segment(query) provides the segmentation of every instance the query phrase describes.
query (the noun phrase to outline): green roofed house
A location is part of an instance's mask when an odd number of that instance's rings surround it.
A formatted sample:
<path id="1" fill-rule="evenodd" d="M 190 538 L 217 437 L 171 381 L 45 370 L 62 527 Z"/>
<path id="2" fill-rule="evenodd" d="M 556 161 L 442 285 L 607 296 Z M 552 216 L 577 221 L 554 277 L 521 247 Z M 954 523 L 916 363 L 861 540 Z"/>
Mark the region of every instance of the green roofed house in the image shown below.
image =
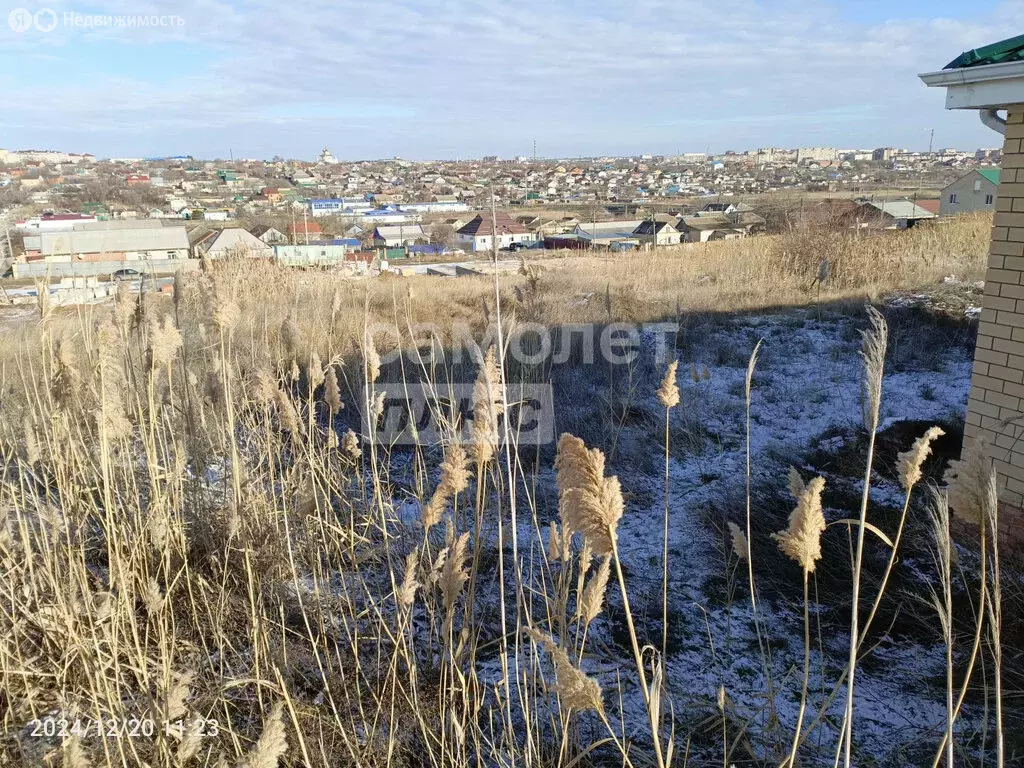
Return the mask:
<path id="1" fill-rule="evenodd" d="M 1024 35 L 1019 36 L 963 53 L 939 71 L 919 75 L 928 87 L 945 87 L 947 109 L 977 109 L 983 123 L 1003 136 L 1002 157 L 994 199 L 995 209 L 985 285 L 985 296 L 979 327 L 964 435 L 965 449 L 981 441 L 997 472 L 1000 501 L 1000 537 L 1024 544 L 1024 338 L 1024 111 Z M 973 194 L 974 182 L 995 182 L 985 174 L 977 174 L 968 185 Z"/>
<path id="2" fill-rule="evenodd" d="M 944 216 L 981 211 L 994 211 L 996 190 L 999 182 L 999 168 L 983 168 L 974 170 L 956 180 L 943 189 L 940 198 L 940 215 Z"/>

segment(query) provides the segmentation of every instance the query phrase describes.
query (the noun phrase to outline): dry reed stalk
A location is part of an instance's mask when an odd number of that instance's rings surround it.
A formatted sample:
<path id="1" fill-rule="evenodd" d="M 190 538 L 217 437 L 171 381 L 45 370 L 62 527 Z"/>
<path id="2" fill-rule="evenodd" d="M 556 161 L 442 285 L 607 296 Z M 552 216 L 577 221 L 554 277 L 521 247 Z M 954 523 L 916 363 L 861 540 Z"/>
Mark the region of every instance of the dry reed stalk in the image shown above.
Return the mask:
<path id="1" fill-rule="evenodd" d="M 796 757 L 800 742 L 806 706 L 810 666 L 810 626 L 808 580 L 821 556 L 820 538 L 826 527 L 821 498 L 825 483 L 823 478 L 815 477 L 801 491 L 797 504 L 790 517 L 788 529 L 772 536 L 777 540 L 781 551 L 802 567 L 804 607 L 804 668 L 800 703 L 793 741 L 787 765 L 791 767 L 796 765 Z"/>
<path id="2" fill-rule="evenodd" d="M 749 358 L 744 381 L 745 423 L 745 539 L 749 543 L 752 538 L 751 509 L 751 416 L 753 381 L 762 340 L 758 340 Z M 775 701 L 774 684 L 771 671 L 771 647 L 762 630 L 757 599 L 752 552 L 748 545 L 746 561 L 747 565 L 748 585 L 753 620 L 768 691 L 768 722 L 775 720 Z"/>
<path id="3" fill-rule="evenodd" d="M 996 472 L 984 439 L 979 438 L 966 448 L 961 459 L 952 461 L 944 476 L 950 510 L 965 523 L 979 527 L 980 578 L 978 611 L 976 617 L 975 635 L 960 691 L 953 712 L 953 721 L 958 717 L 968 690 L 980 649 L 988 596 L 987 581 L 988 521 L 997 514 L 998 496 Z M 933 768 L 938 765 L 949 742 L 952 738 L 952 725 L 940 742 L 939 750 L 933 763 Z"/>
<path id="4" fill-rule="evenodd" d="M 371 384 L 376 382 L 379 378 L 381 371 L 381 359 L 378 352 L 372 335 L 367 331 L 364 335 L 363 347 L 364 363 L 367 379 Z"/>
<path id="5" fill-rule="evenodd" d="M 988 522 L 989 528 L 992 532 L 992 593 L 988 603 L 989 631 L 993 662 L 996 739 L 996 768 L 1003 768 L 1005 761 L 1005 749 L 1003 711 L 1003 672 L 1001 583 L 999 553 L 999 503 L 988 504 L 987 510 L 989 515 Z M 991 476 L 991 486 L 995 487 L 995 472 Z M 983 571 L 982 578 L 988 578 Z"/>
<path id="6" fill-rule="evenodd" d="M 662 656 L 667 655 L 668 613 L 668 568 L 670 513 L 669 479 L 670 475 L 670 417 L 671 409 L 679 404 L 680 397 L 677 379 L 678 360 L 674 360 L 668 367 L 657 393 L 658 400 L 665 409 L 664 450 L 664 510 L 663 533 L 663 572 L 662 595 L 663 606 L 662 617 Z"/>
<path id="7" fill-rule="evenodd" d="M 953 640 L 953 624 L 952 569 L 953 551 L 949 527 L 949 507 L 946 495 L 933 489 L 930 510 L 931 525 L 934 544 L 933 554 L 942 590 L 941 597 L 932 590 L 932 601 L 937 613 L 942 631 L 946 652 L 945 656 L 946 668 L 946 725 L 944 733 L 946 766 L 954 766 L 954 753 L 953 732 L 956 716 L 953 700 L 954 693 Z M 944 750 L 940 748 L 937 760 L 941 759 Z"/>
<path id="8" fill-rule="evenodd" d="M 921 467 L 930 454 L 932 442 L 945 433 L 940 427 L 933 426 L 914 442 L 909 451 L 898 453 L 896 471 L 905 492 L 904 502 L 897 528 L 896 534 L 893 539 L 888 560 L 873 605 L 861 630 L 862 636 L 866 635 L 873 622 L 886 590 L 897 556 L 904 531 L 913 489 L 922 477 Z M 859 642 L 863 644 L 864 637 Z"/>
<path id="9" fill-rule="evenodd" d="M 625 509 L 618 477 L 604 477 L 604 454 L 598 449 L 587 449 L 583 441 L 566 432 L 559 440 L 555 464 L 557 485 L 559 490 L 559 506 L 563 529 L 579 532 L 592 543 L 594 554 L 605 556 L 611 555 L 615 566 L 636 665 L 646 706 L 658 768 L 665 768 L 659 721 L 651 705 L 651 693 L 630 607 L 616 541 L 618 523 Z"/>
<path id="10" fill-rule="evenodd" d="M 864 381 L 865 399 L 864 424 L 869 434 L 864 482 L 858 523 L 856 548 L 853 572 L 849 655 L 847 669 L 847 690 L 844 714 L 843 732 L 840 739 L 839 750 L 843 756 L 845 768 L 850 768 L 851 758 L 855 680 L 857 653 L 860 643 L 859 609 L 861 574 L 874 451 L 881 402 L 882 386 L 888 331 L 885 319 L 877 310 L 869 306 L 867 312 L 871 326 L 870 331 L 862 331 L 862 357 L 864 361 Z"/>

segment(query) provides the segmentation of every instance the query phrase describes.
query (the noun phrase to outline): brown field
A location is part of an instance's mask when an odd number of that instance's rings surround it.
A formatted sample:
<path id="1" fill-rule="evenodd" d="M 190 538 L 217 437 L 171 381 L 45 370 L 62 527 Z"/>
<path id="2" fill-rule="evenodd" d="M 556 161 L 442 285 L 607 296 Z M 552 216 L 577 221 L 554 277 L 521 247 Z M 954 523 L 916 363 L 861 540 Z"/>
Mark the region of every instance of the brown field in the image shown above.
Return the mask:
<path id="1" fill-rule="evenodd" d="M 862 562 L 870 481 L 849 511 L 852 603 L 870 591 L 857 631 L 808 702 L 811 660 L 823 638 L 811 636 L 808 584 L 821 555 L 823 480 L 791 478 L 793 517 L 777 539 L 751 538 L 748 460 L 747 526 L 733 529 L 723 568 L 738 594 L 729 620 L 746 628 L 753 643 L 737 651 L 706 629 L 712 652 L 747 654 L 754 677 L 769 668 L 758 546 L 775 546 L 804 577 L 791 602 L 801 619 L 796 668 L 766 686 L 799 702 L 799 721 L 779 723 L 766 692 L 759 711 L 741 711 L 723 687 L 716 700 L 676 709 L 665 662 L 669 620 L 668 585 L 669 415 L 680 406 L 677 370 L 616 369 L 599 396 L 579 384 L 581 396 L 625 423 L 637 389 L 660 402 L 648 460 L 664 467 L 664 516 L 652 522 L 653 562 L 623 562 L 617 532 L 642 490 L 623 488 L 607 464 L 616 448 L 562 436 L 554 459 L 518 442 L 507 418 L 506 364 L 500 343 L 475 364 L 470 439 L 450 411 L 434 414 L 444 433 L 439 443 L 396 447 L 346 428 L 379 416 L 378 389 L 397 369 L 379 363 L 388 348 L 421 341 L 412 328 L 433 322 L 444 347 L 459 323 L 478 330 L 502 317 L 502 342 L 518 323 L 569 324 L 651 321 L 875 299 L 894 290 L 934 290 L 947 275 L 969 282 L 983 277 L 990 219 L 968 216 L 947 224 L 874 234 L 793 234 L 621 255 L 546 257 L 524 263 L 522 274 L 499 277 L 350 279 L 232 261 L 177 279 L 173 296 L 119 294 L 114 306 L 40 310 L 10 334 L 0 353 L 0 456 L 0 764 L 15 766 L 421 766 L 774 765 L 861 764 L 815 729 L 850 723 L 857 744 L 860 711 L 842 708 L 843 685 L 873 651 L 864 641 L 899 550 L 899 536 L 880 561 Z M 958 667 L 947 683 L 950 699 L 966 697 L 976 659 L 1001 669 L 998 568 L 977 610 L 957 604 Z M 887 328 L 874 312 L 864 342 L 865 444 L 875 445 Z M 953 571 L 943 496 L 934 502 L 940 568 L 931 623 L 953 627 Z M 984 468 L 961 466 L 957 515 L 985 521 Z M 928 449 L 927 441 L 899 465 L 907 514 Z M 942 755 L 958 710 L 914 755 Z M 104 719 L 114 730 L 156 726 L 137 738 L 100 736 L 87 725 Z M 441 388 L 457 377 L 442 361 L 417 379 Z M 637 585 L 642 571 L 654 571 L 655 595 L 640 595 Z M 985 749 L 956 743 L 966 765 Z M 367 338 L 366 328 L 380 322 L 399 330 Z M 747 427 L 756 360 L 746 374 Z M 982 536 L 980 573 L 991 550 Z M 45 729 L 66 720 L 64 736 Z"/>

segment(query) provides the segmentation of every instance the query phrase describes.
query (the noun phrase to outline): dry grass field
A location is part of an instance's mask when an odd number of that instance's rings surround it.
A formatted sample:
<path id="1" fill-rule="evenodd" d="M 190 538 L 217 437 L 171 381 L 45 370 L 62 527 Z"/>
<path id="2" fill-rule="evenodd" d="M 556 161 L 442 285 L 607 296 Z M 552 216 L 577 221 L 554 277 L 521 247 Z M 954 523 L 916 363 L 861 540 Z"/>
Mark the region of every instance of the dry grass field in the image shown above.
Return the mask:
<path id="1" fill-rule="evenodd" d="M 989 466 L 975 456 L 951 465 L 949 494 L 930 490 L 942 430 L 892 431 L 905 418 L 940 422 L 950 431 L 969 370 L 970 324 L 927 320 L 916 312 L 863 310 L 894 291 L 937 291 L 947 275 L 968 284 L 983 277 L 990 220 L 967 217 L 947 225 L 901 232 L 766 237 L 635 254 L 537 259 L 515 276 L 352 280 L 230 261 L 177 279 L 171 296 L 119 294 L 113 307 L 39 308 L 32 320 L 9 329 L 0 360 L 0 764 L 15 766 L 575 766 L 1009 764 L 1020 755 L 1017 678 L 1001 606 L 1020 590 L 1000 569 Z M 509 341 L 527 323 L 551 327 L 619 323 L 678 323 L 664 361 L 646 347 L 631 360 L 583 363 L 587 350 L 569 350 L 563 362 L 512 360 Z M 441 391 L 429 414 L 438 438 L 396 443 L 377 437 L 385 390 L 414 384 Z M 521 383 L 551 385 L 556 444 L 527 444 L 510 415 Z M 816 464 L 794 435 L 837 444 L 833 414 L 846 419 L 842 477 L 836 452 Z M 478 340 L 488 326 L 496 343 L 459 362 L 450 354 L 468 327 Z M 466 412 L 449 405 L 442 393 L 462 382 L 471 394 Z M 975 535 L 951 539 L 950 510 Z M 927 692 L 897 692 L 912 673 Z"/>

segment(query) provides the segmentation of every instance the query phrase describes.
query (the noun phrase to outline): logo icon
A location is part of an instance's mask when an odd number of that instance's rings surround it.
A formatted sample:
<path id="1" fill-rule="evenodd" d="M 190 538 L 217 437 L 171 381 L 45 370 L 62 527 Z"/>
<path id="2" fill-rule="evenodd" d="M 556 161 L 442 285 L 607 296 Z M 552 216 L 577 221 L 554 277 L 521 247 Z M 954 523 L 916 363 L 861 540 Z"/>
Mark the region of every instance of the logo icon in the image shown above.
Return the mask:
<path id="1" fill-rule="evenodd" d="M 35 27 L 41 32 L 47 33 L 53 30 L 57 25 L 57 15 L 54 10 L 47 8 L 43 8 L 35 13 L 34 18 Z"/>
<path id="2" fill-rule="evenodd" d="M 8 18 L 8 23 L 11 29 L 17 33 L 24 33 L 31 29 L 33 25 L 33 14 L 28 10 L 24 8 L 16 8 L 10 11 Z"/>

